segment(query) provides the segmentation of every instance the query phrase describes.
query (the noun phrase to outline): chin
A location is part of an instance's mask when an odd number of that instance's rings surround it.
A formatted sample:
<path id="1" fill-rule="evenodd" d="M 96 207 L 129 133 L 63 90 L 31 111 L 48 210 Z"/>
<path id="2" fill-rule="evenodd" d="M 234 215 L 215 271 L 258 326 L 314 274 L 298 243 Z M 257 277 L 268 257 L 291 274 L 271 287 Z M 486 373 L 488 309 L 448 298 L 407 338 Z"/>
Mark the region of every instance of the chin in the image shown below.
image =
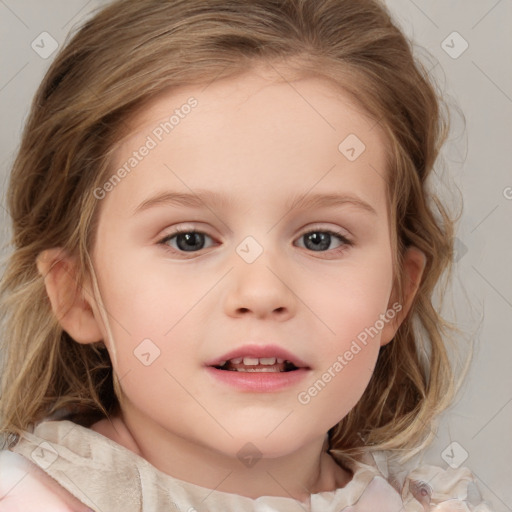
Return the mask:
<path id="1" fill-rule="evenodd" d="M 234 438 L 224 438 L 222 443 L 216 444 L 216 449 L 224 454 L 234 458 L 238 458 L 243 462 L 244 457 L 265 458 L 271 459 L 282 457 L 289 455 L 299 450 L 311 440 L 306 439 L 303 433 L 288 430 L 284 428 L 278 433 L 279 427 L 269 435 L 267 434 L 273 430 L 265 427 L 260 430 L 254 429 L 244 429 L 243 432 L 231 430 L 230 431 Z"/>

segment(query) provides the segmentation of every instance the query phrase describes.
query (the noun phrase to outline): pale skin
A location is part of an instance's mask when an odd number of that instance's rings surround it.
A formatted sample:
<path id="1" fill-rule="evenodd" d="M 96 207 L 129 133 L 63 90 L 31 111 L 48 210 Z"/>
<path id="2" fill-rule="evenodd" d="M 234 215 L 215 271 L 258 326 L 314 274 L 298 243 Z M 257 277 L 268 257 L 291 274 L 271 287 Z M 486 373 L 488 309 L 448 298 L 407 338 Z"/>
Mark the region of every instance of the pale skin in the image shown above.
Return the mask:
<path id="1" fill-rule="evenodd" d="M 399 313 L 307 404 L 298 403 L 297 395 L 319 379 L 365 328 L 370 327 L 397 301 L 393 283 L 391 236 L 384 178 L 386 141 L 379 127 L 345 94 L 319 78 L 302 78 L 291 85 L 268 70 L 259 69 L 242 76 L 162 94 L 131 122 L 133 132 L 116 151 L 116 166 L 120 166 L 142 145 L 155 126 L 193 95 L 199 103 L 102 201 L 96 242 L 91 255 L 112 334 L 110 338 L 89 278 L 78 294 L 74 288 L 75 259 L 58 248 L 42 252 L 37 263 L 61 326 L 79 343 L 106 342 L 121 389 L 121 414 L 90 427 L 145 458 L 162 472 L 204 487 L 255 498 L 266 495 L 306 500 L 309 494 L 342 488 L 353 476 L 324 451 L 325 433 L 345 416 L 359 400 L 371 377 L 380 347 L 391 341 L 409 309 L 424 270 L 425 257 L 417 248 L 408 249 L 405 259 L 406 298 Z M 270 393 L 242 392 L 215 381 L 205 370 L 204 363 L 250 341 L 280 345 L 309 363 L 309 375 L 297 386 Z M 161 192 L 198 193 L 201 189 L 226 195 L 226 202 L 196 208 L 160 203 L 134 214 L 140 203 Z M 351 204 L 291 209 L 285 205 L 301 194 L 350 194 L 370 205 L 374 212 Z M 175 230 L 204 232 L 202 249 L 180 252 L 176 237 L 159 244 Z M 355 134 L 367 147 L 352 163 L 337 148 L 349 134 Z M 264 251 L 253 263 L 247 263 L 235 250 L 247 236 L 253 237 Z M 305 234 L 335 231 L 354 243 L 349 246 L 332 234 L 327 250 L 315 250 Z M 146 367 L 133 354 L 143 339 L 151 339 L 161 355 Z M 236 454 L 248 441 L 257 447 L 263 457 L 252 467 L 243 466 Z"/>

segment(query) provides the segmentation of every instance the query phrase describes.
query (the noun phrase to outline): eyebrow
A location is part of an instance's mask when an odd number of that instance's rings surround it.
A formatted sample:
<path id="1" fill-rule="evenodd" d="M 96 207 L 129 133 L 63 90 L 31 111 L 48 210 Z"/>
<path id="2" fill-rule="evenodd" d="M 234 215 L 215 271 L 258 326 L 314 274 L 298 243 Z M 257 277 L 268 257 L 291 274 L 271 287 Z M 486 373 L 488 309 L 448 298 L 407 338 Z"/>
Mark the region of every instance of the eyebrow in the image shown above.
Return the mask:
<path id="1" fill-rule="evenodd" d="M 197 190 L 197 193 L 184 193 L 168 191 L 157 194 L 145 200 L 136 207 L 134 211 L 134 215 L 138 213 L 149 209 L 156 206 L 179 206 L 193 208 L 223 207 L 232 203 L 230 199 L 223 194 L 207 190 Z M 378 215 L 376 210 L 367 202 L 352 194 L 337 194 L 333 193 L 327 194 L 313 194 L 305 193 L 297 196 L 288 201 L 285 206 L 286 210 L 300 209 L 304 210 L 313 208 L 326 207 L 333 207 L 345 205 L 350 205 L 359 209 L 364 212 L 374 215 Z"/>

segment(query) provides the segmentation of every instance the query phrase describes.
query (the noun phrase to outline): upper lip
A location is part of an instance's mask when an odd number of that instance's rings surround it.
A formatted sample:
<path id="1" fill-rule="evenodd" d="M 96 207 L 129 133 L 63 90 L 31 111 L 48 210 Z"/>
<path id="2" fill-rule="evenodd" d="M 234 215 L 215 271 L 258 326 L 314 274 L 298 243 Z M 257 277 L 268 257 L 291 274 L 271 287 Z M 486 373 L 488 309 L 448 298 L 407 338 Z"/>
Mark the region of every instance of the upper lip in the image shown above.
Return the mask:
<path id="1" fill-rule="evenodd" d="M 206 363 L 207 366 L 218 366 L 221 362 L 240 357 L 265 358 L 269 358 L 273 357 L 286 360 L 292 363 L 299 368 L 309 368 L 308 364 L 290 352 L 276 345 L 270 345 L 246 344 L 231 351 Z"/>

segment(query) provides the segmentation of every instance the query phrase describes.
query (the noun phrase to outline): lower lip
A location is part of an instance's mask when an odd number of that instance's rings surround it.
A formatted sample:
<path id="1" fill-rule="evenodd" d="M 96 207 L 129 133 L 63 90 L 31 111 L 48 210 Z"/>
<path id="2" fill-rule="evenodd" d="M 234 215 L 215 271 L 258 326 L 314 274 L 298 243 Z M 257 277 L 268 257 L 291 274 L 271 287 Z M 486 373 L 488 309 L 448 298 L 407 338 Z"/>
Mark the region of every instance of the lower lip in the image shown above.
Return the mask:
<path id="1" fill-rule="evenodd" d="M 216 379 L 230 386 L 242 391 L 257 392 L 272 392 L 279 391 L 297 384 L 304 379 L 309 370 L 305 368 L 301 368 L 293 371 L 285 372 L 240 372 L 236 371 L 222 370 L 212 367 L 206 367 L 207 371 Z"/>

